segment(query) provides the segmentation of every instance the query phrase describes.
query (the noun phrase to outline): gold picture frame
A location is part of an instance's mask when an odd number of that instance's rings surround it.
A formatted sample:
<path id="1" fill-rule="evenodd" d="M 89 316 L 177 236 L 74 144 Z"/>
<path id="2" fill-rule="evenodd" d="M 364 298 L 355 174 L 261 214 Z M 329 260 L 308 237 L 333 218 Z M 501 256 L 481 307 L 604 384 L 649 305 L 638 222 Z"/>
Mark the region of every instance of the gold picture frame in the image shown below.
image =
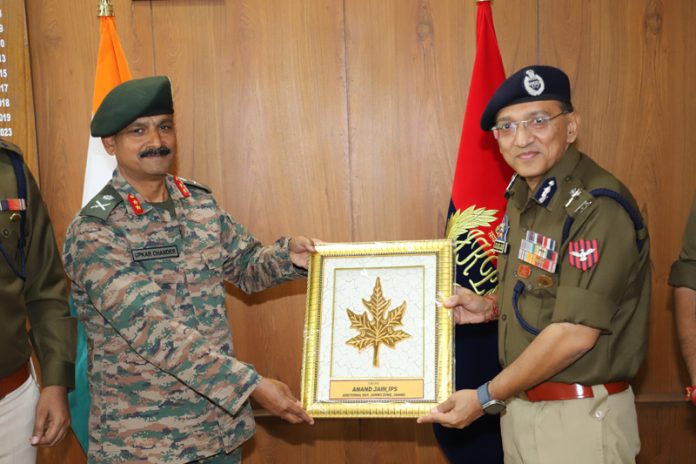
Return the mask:
<path id="1" fill-rule="evenodd" d="M 425 414 L 453 393 L 453 322 L 451 313 L 441 302 L 453 293 L 453 244 L 451 240 L 415 241 L 319 244 L 311 258 L 309 268 L 301 399 L 302 405 L 314 418 L 395 418 L 416 417 Z"/>

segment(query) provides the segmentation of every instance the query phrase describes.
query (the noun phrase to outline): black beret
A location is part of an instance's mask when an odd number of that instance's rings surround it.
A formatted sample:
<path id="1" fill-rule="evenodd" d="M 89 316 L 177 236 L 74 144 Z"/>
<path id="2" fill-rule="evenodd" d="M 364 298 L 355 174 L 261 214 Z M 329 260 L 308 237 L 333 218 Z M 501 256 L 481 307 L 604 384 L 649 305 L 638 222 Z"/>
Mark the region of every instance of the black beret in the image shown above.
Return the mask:
<path id="1" fill-rule="evenodd" d="M 523 68 L 506 79 L 495 92 L 482 114 L 480 125 L 483 130 L 489 130 L 495 125 L 498 112 L 505 107 L 515 104 L 533 101 L 548 100 L 556 100 L 567 104 L 572 107 L 570 91 L 570 84 L 568 76 L 561 70 L 552 66 L 535 65 Z"/>
<path id="2" fill-rule="evenodd" d="M 108 93 L 95 113 L 91 123 L 91 135 L 95 137 L 107 137 L 117 133 L 140 117 L 174 113 L 170 79 L 165 76 L 155 76 L 146 78 L 130 80 L 115 87 Z"/>

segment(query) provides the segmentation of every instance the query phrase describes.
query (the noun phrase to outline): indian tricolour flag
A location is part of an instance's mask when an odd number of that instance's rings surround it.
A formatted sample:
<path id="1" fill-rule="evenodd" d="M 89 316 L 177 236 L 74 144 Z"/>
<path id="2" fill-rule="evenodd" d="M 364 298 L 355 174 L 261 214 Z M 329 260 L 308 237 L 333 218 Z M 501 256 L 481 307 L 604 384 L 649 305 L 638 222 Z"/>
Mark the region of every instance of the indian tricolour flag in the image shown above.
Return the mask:
<path id="1" fill-rule="evenodd" d="M 93 115 L 109 91 L 121 83 L 131 79 L 131 74 L 118 37 L 111 2 L 102 0 L 100 6 L 99 18 L 100 22 L 100 41 L 96 69 L 92 108 Z M 69 395 L 69 399 L 73 431 L 86 453 L 88 445 L 88 423 L 90 403 L 87 376 L 88 359 L 86 337 L 83 324 L 78 322 L 78 333 L 75 388 Z M 100 191 L 103 186 L 109 181 L 116 166 L 115 158 L 106 153 L 100 138 L 90 137 L 85 172 L 82 204 L 83 206 Z M 76 310 L 71 298 L 71 314 L 76 315 Z"/>

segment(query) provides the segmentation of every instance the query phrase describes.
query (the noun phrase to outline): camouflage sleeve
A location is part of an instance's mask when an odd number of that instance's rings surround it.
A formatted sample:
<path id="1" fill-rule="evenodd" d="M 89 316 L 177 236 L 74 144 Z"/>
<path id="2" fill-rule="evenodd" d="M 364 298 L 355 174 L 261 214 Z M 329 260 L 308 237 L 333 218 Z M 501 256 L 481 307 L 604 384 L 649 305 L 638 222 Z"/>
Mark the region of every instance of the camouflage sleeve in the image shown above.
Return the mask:
<path id="1" fill-rule="evenodd" d="M 295 279 L 305 277 L 306 273 L 294 266 L 289 255 L 289 238 L 281 237 L 272 245 L 264 246 L 248 231 L 240 224 L 236 222 L 226 213 L 222 213 L 221 221 L 222 225 L 222 241 L 228 256 L 224 264 L 225 278 L 246 293 L 253 293 Z"/>
<path id="2" fill-rule="evenodd" d="M 35 181 L 26 169 L 28 189 L 26 282 L 24 292 L 28 316 L 31 326 L 30 336 L 41 367 L 43 386 L 59 385 L 74 388 L 74 368 L 76 345 L 76 321 L 70 314 L 67 299 L 67 285 L 49 216 Z"/>
<path id="3" fill-rule="evenodd" d="M 101 223 L 96 219 L 78 217 L 69 228 L 64 248 L 64 258 L 66 271 L 75 286 L 86 293 L 93 306 L 105 320 L 128 344 L 143 359 L 174 377 L 232 414 L 236 414 L 261 379 L 252 367 L 218 351 L 196 330 L 173 318 L 163 302 L 162 290 L 131 258 L 126 240 L 107 225 Z"/>

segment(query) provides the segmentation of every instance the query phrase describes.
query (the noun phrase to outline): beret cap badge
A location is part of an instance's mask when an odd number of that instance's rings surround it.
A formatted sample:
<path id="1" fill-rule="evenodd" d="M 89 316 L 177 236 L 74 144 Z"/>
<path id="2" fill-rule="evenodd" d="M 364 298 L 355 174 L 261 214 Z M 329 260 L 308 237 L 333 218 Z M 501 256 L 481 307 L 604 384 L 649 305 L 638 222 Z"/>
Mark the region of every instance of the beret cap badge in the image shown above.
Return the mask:
<path id="1" fill-rule="evenodd" d="M 544 80 L 531 69 L 526 71 L 526 75 L 523 82 L 525 89 L 529 94 L 533 96 L 537 96 L 543 93 L 545 86 Z"/>
<path id="2" fill-rule="evenodd" d="M 508 77 L 497 89 L 490 99 L 481 116 L 480 124 L 481 130 L 488 131 L 496 124 L 496 118 L 500 110 L 508 106 L 535 101 L 554 100 L 563 103 L 567 112 L 572 112 L 570 81 L 567 75 L 561 69 L 545 65 L 533 65 L 522 68 Z"/>

